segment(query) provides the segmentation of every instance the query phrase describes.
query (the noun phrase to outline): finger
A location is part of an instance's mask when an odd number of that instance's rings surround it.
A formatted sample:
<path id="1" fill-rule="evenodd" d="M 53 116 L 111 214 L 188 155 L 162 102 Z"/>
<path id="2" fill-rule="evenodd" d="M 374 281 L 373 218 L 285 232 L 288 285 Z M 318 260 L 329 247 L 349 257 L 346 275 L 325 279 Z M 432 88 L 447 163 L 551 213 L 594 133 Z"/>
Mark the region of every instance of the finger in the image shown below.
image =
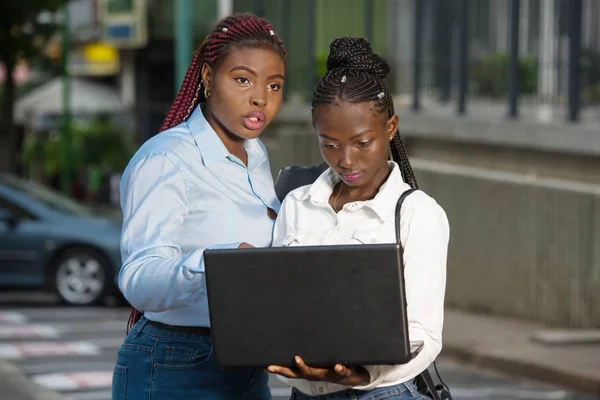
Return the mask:
<path id="1" fill-rule="evenodd" d="M 267 368 L 268 372 L 277 374 L 285 377 L 294 379 L 299 378 L 299 375 L 291 369 L 289 368 L 278 366 L 272 365 Z"/>
<path id="2" fill-rule="evenodd" d="M 327 375 L 329 371 L 328 369 L 313 368 L 306 365 L 302 358 L 296 355 L 295 360 L 298 368 L 301 373 L 307 376 L 321 379 Z"/>
<path id="3" fill-rule="evenodd" d="M 335 368 L 334 366 L 334 370 L 338 375 L 346 377 L 350 376 L 352 374 L 352 370 L 343 365 L 339 364 L 336 364 Z"/>

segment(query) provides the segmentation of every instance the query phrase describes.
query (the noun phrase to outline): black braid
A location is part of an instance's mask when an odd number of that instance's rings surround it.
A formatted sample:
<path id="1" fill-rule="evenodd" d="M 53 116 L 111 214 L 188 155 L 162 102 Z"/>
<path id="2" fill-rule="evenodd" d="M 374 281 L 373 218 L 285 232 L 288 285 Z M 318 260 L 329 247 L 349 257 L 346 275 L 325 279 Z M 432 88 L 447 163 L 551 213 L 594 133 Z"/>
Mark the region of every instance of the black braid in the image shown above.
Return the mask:
<path id="1" fill-rule="evenodd" d="M 352 103 L 374 102 L 377 111 L 391 118 L 395 113 L 392 95 L 390 90 L 384 79 L 390 71 L 388 63 L 381 57 L 373 53 L 371 46 L 365 39 L 356 37 L 343 37 L 334 40 L 330 45 L 330 53 L 327 60 L 327 72 L 321 79 L 313 92 L 312 105 L 313 119 L 316 108 L 321 105 L 333 104 L 337 101 L 346 101 Z M 398 131 L 397 131 L 391 143 L 391 150 L 392 158 L 399 166 L 404 180 L 413 188 L 417 189 L 418 185 L 403 144 Z"/>

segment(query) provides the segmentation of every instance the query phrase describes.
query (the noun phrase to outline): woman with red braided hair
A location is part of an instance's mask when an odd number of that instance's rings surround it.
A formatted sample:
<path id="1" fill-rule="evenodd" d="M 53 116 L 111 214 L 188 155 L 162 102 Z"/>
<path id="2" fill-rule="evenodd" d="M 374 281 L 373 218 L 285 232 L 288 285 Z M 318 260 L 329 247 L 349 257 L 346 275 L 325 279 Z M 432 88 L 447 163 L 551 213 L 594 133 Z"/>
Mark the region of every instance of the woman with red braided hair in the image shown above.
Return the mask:
<path id="1" fill-rule="evenodd" d="M 121 246 L 123 265 L 118 278 L 118 284 L 125 297 L 134 308 L 130 317 L 128 334 L 118 353 L 114 369 L 112 400 L 165 399 L 271 399 L 267 373 L 261 369 L 222 370 L 213 359 L 204 275 L 203 251 L 207 248 L 270 247 L 275 217 L 280 205 L 275 194 L 266 148 L 257 138 L 280 110 L 287 52 L 268 20 L 249 14 L 228 16 L 218 23 L 194 55 L 180 90 L 165 119 L 160 133 L 144 143 L 132 159 L 124 172 L 121 184 L 121 206 L 123 214 L 123 228 Z"/>

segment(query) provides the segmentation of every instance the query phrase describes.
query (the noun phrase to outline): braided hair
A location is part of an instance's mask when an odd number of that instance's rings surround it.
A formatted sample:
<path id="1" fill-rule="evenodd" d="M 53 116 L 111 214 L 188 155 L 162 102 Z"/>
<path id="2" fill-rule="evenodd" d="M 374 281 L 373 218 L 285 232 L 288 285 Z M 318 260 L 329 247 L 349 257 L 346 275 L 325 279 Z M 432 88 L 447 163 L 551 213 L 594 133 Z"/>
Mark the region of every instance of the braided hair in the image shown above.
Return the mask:
<path id="1" fill-rule="evenodd" d="M 226 58 L 232 48 L 262 48 L 271 49 L 277 52 L 285 62 L 287 53 L 282 41 L 275 33 L 274 29 L 268 20 L 249 13 L 242 13 L 229 16 L 218 22 L 214 28 L 206 37 L 204 41 L 194 54 L 180 89 L 167 114 L 161 127 L 161 131 L 174 127 L 187 119 L 195 107 L 206 100 L 202 89 L 201 76 L 202 67 L 205 63 L 214 68 Z"/>
<path id="2" fill-rule="evenodd" d="M 317 85 L 313 93 L 312 104 L 313 120 L 315 111 L 320 105 L 334 104 L 338 101 L 345 101 L 351 103 L 373 102 L 376 110 L 391 119 L 395 112 L 391 91 L 384 80 L 391 70 L 385 59 L 373 53 L 371 46 L 367 40 L 357 37 L 343 37 L 334 40 L 330 45 L 330 53 L 327 60 L 327 71 Z M 392 158 L 399 166 L 404 180 L 413 188 L 417 189 L 418 185 L 403 143 L 397 130 L 391 143 L 391 152 Z"/>
<path id="3" fill-rule="evenodd" d="M 202 44 L 194 53 L 180 89 L 163 122 L 160 131 L 164 131 L 185 121 L 197 105 L 206 100 L 201 81 L 201 72 L 204 62 L 214 68 L 222 62 L 233 48 L 264 48 L 276 51 L 285 62 L 287 53 L 282 41 L 278 37 L 269 21 L 249 13 L 242 13 L 229 16 L 218 22 L 214 28 L 206 37 Z M 142 312 L 132 307 L 127 326 L 127 333 L 142 316 Z"/>

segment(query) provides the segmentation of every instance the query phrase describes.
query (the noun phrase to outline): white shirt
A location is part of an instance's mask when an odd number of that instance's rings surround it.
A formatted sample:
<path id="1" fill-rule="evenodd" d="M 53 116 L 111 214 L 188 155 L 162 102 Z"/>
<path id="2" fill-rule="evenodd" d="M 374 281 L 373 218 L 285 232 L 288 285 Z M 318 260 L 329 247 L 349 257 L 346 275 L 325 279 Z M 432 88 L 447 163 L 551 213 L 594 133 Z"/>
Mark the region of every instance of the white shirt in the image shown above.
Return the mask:
<path id="1" fill-rule="evenodd" d="M 392 366 L 365 366 L 370 375 L 370 383 L 354 389 L 366 390 L 407 382 L 425 370 L 435 359 L 441 351 L 449 226 L 445 212 L 434 200 L 422 191 L 417 191 L 406 197 L 401 210 L 401 238 L 404 249 L 405 277 L 410 341 L 424 341 L 424 346 L 418 355 L 407 364 Z M 398 164 L 390 162 L 393 171 L 372 200 L 347 203 L 339 213 L 335 213 L 329 203 L 329 199 L 335 185 L 341 179 L 329 168 L 313 184 L 299 188 L 289 193 L 283 202 L 275 225 L 273 246 L 395 243 L 395 206 L 400 195 L 411 187 L 402 180 Z M 278 377 L 308 395 L 316 396 L 344 390 L 349 387 L 331 383 L 282 378 Z"/>

